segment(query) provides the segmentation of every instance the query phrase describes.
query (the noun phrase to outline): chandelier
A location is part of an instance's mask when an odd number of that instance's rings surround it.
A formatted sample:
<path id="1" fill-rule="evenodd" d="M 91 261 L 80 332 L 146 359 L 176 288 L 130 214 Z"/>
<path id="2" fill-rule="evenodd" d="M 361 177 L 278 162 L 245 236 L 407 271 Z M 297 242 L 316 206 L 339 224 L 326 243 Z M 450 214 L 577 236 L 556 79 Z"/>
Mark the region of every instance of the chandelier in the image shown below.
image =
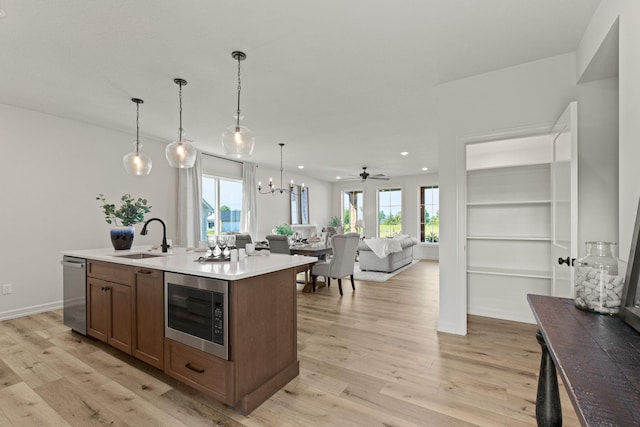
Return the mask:
<path id="1" fill-rule="evenodd" d="M 270 194 L 274 195 L 279 194 L 290 194 L 295 186 L 292 179 L 290 183 L 287 188 L 283 187 L 283 151 L 284 143 L 279 143 L 280 149 L 280 187 L 276 188 L 274 186 L 272 178 L 269 179 L 268 189 L 262 190 L 261 182 L 258 183 L 258 190 L 260 194 Z M 304 187 L 304 184 L 301 185 Z"/>

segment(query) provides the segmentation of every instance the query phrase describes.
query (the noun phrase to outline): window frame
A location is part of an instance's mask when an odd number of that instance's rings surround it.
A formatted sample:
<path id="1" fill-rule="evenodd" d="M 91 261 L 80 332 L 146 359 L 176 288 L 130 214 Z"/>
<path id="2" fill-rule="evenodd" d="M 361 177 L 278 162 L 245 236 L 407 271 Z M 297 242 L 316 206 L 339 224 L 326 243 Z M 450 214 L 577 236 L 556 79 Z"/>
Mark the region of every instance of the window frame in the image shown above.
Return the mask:
<path id="1" fill-rule="evenodd" d="M 225 176 L 219 176 L 202 172 L 202 179 L 209 179 L 214 180 L 215 201 L 213 206 L 215 218 L 214 219 L 214 233 L 218 234 L 222 233 L 222 222 L 220 206 L 221 206 L 220 200 L 221 194 L 220 188 L 221 181 L 240 184 L 242 190 L 243 180 L 241 179 L 230 178 Z M 201 224 L 200 225 L 201 235 L 204 231 L 204 236 L 200 235 L 202 240 L 206 240 L 208 235 L 208 224 Z M 204 200 L 204 185 L 202 185 L 201 196 L 201 200 Z M 208 217 L 201 216 L 201 221 Z M 240 213 L 244 207 L 245 206 L 240 206 Z"/>
<path id="2" fill-rule="evenodd" d="M 420 231 L 419 242 L 427 244 L 439 245 L 439 232 L 438 235 L 438 242 L 428 241 L 425 240 L 426 236 L 425 229 L 427 224 L 424 220 L 426 207 L 427 205 L 425 202 L 425 190 L 431 190 L 438 189 L 438 201 L 437 205 L 438 219 L 439 217 L 439 185 L 425 185 L 419 187 L 418 204 L 418 227 Z M 436 206 L 433 202 L 429 206 L 433 207 Z"/>
<path id="3" fill-rule="evenodd" d="M 393 186 L 391 187 L 380 187 L 376 189 L 376 229 L 377 237 L 381 239 L 381 233 L 380 226 L 382 225 L 380 222 L 380 213 L 381 209 L 380 198 L 380 194 L 383 192 L 399 191 L 400 195 L 399 212 L 401 216 L 400 229 L 397 234 L 402 234 L 403 230 L 403 217 L 402 213 L 403 209 L 403 197 L 404 189 L 400 186 Z M 396 205 L 389 205 L 389 209 L 390 208 Z M 389 235 L 384 237 L 390 237 Z"/>
<path id="4" fill-rule="evenodd" d="M 356 225 L 356 221 L 360 220 L 364 220 L 364 206 L 365 194 L 364 189 L 352 189 L 348 190 L 341 190 L 341 219 L 344 223 L 345 212 L 348 208 L 350 213 L 349 218 L 350 219 L 349 224 L 343 223 L 344 231 L 345 233 L 350 232 L 355 232 L 357 229 Z M 348 194 L 354 194 L 356 197 L 356 202 L 355 211 L 356 213 L 355 220 L 353 220 L 352 215 L 352 206 L 349 202 L 349 207 L 345 206 L 345 198 Z M 360 206 L 358 205 L 357 200 L 357 194 L 362 194 L 362 202 Z"/>

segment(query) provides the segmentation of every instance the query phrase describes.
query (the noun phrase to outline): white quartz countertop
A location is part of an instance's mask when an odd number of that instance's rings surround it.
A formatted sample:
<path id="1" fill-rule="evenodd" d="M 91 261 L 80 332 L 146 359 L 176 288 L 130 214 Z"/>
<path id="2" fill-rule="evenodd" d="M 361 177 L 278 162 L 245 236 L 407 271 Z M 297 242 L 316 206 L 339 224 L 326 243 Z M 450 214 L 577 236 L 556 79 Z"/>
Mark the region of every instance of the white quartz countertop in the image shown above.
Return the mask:
<path id="1" fill-rule="evenodd" d="M 168 253 L 163 253 L 158 249 L 153 249 L 149 246 L 142 246 L 123 251 L 116 251 L 111 248 L 61 251 L 61 254 L 80 258 L 123 264 L 131 266 L 142 267 L 172 272 L 232 281 L 247 278 L 316 262 L 318 258 L 314 257 L 281 254 L 259 255 L 249 256 L 236 262 L 197 262 L 196 259 L 208 255 L 203 252 L 188 251 L 184 248 L 175 248 L 169 249 Z M 162 255 L 157 257 L 138 259 L 126 258 L 122 256 L 140 253 Z"/>

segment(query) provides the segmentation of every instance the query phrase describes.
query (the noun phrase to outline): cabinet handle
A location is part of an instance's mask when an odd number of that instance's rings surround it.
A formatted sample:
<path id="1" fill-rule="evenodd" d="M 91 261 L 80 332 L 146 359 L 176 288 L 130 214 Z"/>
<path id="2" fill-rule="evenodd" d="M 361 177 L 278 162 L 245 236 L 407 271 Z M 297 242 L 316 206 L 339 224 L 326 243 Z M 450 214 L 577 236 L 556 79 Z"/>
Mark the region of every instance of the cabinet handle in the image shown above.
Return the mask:
<path id="1" fill-rule="evenodd" d="M 560 266 L 561 265 L 566 262 L 567 266 L 574 266 L 575 260 L 575 258 L 570 258 L 569 255 L 566 259 L 560 258 L 558 258 L 558 262 Z"/>
<path id="2" fill-rule="evenodd" d="M 191 370 L 197 373 L 201 374 L 205 372 L 206 371 L 202 368 L 199 368 L 192 366 L 190 362 L 185 365 L 186 368 Z"/>
<path id="3" fill-rule="evenodd" d="M 137 272 L 135 273 L 140 274 L 148 275 L 152 274 L 152 272 L 148 270 L 137 270 Z"/>

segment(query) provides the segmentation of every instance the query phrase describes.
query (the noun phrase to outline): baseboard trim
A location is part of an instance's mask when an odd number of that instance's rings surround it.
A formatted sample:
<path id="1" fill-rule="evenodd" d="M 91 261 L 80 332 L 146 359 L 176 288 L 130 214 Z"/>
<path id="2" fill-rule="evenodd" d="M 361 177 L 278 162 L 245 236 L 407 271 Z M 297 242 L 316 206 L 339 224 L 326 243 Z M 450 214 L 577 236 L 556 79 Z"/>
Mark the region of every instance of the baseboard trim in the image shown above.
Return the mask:
<path id="1" fill-rule="evenodd" d="M 445 322 L 438 320 L 436 330 L 439 332 L 465 336 L 467 334 L 466 325 L 462 326 L 456 323 L 452 322 Z"/>
<path id="2" fill-rule="evenodd" d="M 516 322 L 532 324 L 536 324 L 536 322 L 532 312 L 515 313 L 513 312 L 497 310 L 484 307 L 470 307 L 468 310 L 468 314 L 471 315 L 491 318 Z"/>
<path id="3" fill-rule="evenodd" d="M 63 303 L 64 302 L 60 301 L 50 303 L 37 305 L 10 310 L 0 312 L 0 321 L 26 316 L 59 309 L 63 308 Z"/>

